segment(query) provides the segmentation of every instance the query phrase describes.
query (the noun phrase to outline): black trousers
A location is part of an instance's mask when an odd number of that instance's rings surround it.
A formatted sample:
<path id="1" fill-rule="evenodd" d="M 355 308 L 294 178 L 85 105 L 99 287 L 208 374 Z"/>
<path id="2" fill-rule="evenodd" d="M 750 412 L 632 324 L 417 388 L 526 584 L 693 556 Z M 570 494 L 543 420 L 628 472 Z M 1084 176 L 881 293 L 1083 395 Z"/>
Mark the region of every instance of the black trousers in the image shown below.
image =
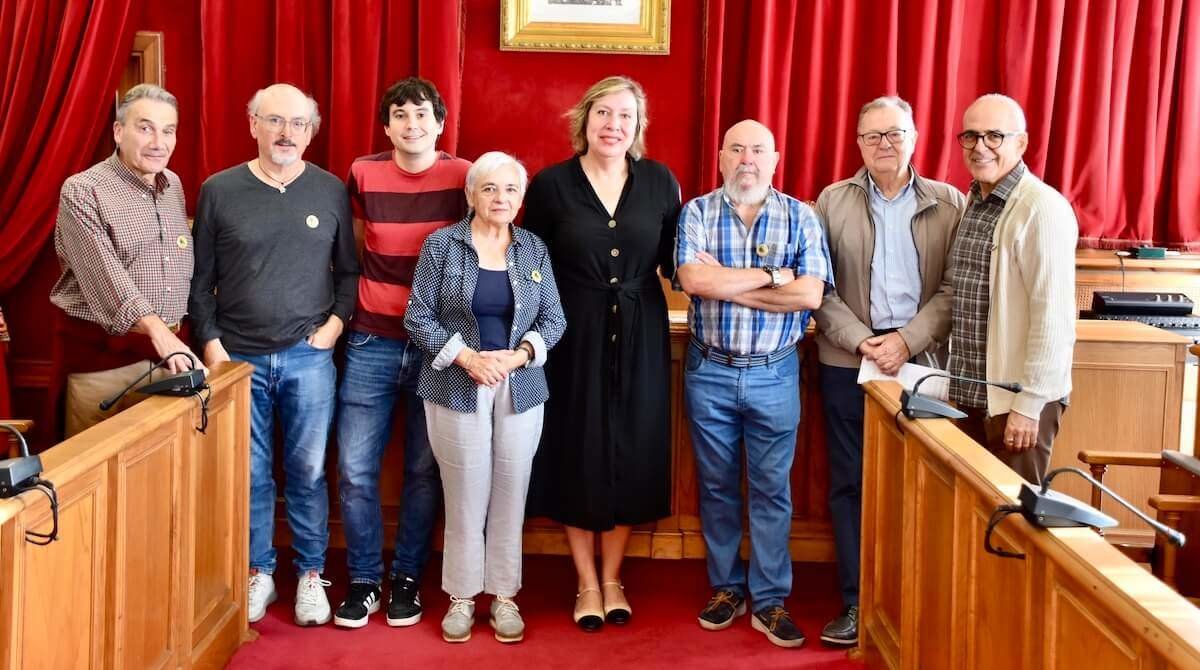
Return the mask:
<path id="1" fill-rule="evenodd" d="M 859 593 L 860 551 L 862 506 L 864 390 L 857 383 L 859 369 L 838 367 L 821 364 L 820 369 L 820 384 L 826 427 L 826 437 L 830 470 L 829 485 L 829 502 L 835 543 L 840 589 L 844 606 L 858 606 Z"/>

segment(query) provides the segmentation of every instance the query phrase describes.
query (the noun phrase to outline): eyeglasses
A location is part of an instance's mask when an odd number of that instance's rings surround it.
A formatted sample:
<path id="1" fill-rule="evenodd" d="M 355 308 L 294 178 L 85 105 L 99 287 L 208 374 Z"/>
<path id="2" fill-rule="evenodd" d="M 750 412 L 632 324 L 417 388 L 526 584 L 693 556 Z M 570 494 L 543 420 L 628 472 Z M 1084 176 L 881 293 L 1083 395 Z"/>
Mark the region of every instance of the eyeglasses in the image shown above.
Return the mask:
<path id="1" fill-rule="evenodd" d="M 983 133 L 971 131 L 964 131 L 956 136 L 961 147 L 968 150 L 975 148 L 981 138 L 988 149 L 995 149 L 1001 146 L 1001 145 L 1006 138 L 1016 136 L 1022 134 L 1021 132 L 1006 132 L 991 130 Z"/>
<path id="2" fill-rule="evenodd" d="M 262 116 L 255 114 L 255 118 L 262 122 L 271 132 L 279 132 L 284 128 L 285 124 L 290 127 L 293 132 L 298 133 L 303 133 L 310 125 L 310 120 L 302 118 L 294 118 L 289 120 L 277 115 Z"/>
<path id="3" fill-rule="evenodd" d="M 875 146 L 879 144 L 882 138 L 886 138 L 890 145 L 896 145 L 902 142 L 908 129 L 894 129 L 884 132 L 870 132 L 859 134 L 858 138 L 862 140 L 865 145 L 870 146 Z"/>

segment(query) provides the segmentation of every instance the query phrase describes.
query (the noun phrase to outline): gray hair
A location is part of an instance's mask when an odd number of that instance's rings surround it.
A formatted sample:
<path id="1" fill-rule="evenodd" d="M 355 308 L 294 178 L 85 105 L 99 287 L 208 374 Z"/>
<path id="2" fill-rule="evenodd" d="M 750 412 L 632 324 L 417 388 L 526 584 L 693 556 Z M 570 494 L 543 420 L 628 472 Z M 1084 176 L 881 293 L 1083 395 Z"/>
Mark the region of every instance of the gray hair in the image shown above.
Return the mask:
<path id="1" fill-rule="evenodd" d="M 521 196 L 524 196 L 528 179 L 528 172 L 521 162 L 511 155 L 498 151 L 490 151 L 480 156 L 472 165 L 467 172 L 465 180 L 465 188 L 468 193 L 473 193 L 481 180 L 495 171 L 507 166 L 513 166 L 517 172 Z"/>
<path id="2" fill-rule="evenodd" d="M 1006 95 L 998 93 L 990 93 L 981 96 L 974 101 L 972 105 L 985 101 L 1001 103 L 1009 108 L 1017 122 L 1016 132 L 1027 133 L 1027 124 L 1025 115 L 1021 106 L 1016 100 Z"/>
<path id="3" fill-rule="evenodd" d="M 867 113 L 875 109 L 889 108 L 889 107 L 898 109 L 904 113 L 908 118 L 910 124 L 915 130 L 915 122 L 913 116 L 911 105 L 903 99 L 894 95 L 876 97 L 867 103 L 860 109 L 857 120 L 857 125 L 861 127 L 862 120 Z"/>
<path id="4" fill-rule="evenodd" d="M 116 109 L 115 118 L 117 123 L 124 124 L 126 114 L 129 107 L 139 100 L 146 99 L 158 101 L 168 104 L 178 112 L 178 103 L 176 97 L 163 88 L 153 84 L 143 83 L 130 88 L 122 98 Z"/>
<path id="5" fill-rule="evenodd" d="M 321 119 L 319 112 L 318 104 L 312 96 L 289 84 L 275 84 L 258 90 L 247 104 L 247 113 L 252 116 L 257 116 L 258 109 L 260 108 L 263 96 L 272 88 L 278 86 L 283 86 L 294 89 L 299 92 L 304 96 L 310 107 L 309 119 L 313 136 L 315 136 L 320 127 Z"/>

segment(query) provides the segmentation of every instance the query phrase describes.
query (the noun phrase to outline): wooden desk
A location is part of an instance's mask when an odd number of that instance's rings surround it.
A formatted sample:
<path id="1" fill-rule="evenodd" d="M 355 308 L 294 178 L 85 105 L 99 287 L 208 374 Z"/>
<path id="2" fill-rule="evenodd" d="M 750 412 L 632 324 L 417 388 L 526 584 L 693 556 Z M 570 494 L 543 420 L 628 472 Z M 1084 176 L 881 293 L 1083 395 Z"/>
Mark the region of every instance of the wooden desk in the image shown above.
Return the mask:
<path id="1" fill-rule="evenodd" d="M 222 667 L 248 634 L 246 603 L 248 534 L 250 364 L 229 362 L 214 369 L 207 435 L 194 430 L 201 416 L 195 398 L 151 398 L 42 453 L 44 478 L 54 483 L 59 495 L 59 540 L 43 547 L 24 542 L 24 530 L 48 531 L 51 511 L 45 496 L 33 491 L 0 502 L 0 670 L 31 668 L 79 668 Z"/>
<path id="2" fill-rule="evenodd" d="M 1088 529 L 1038 530 L 1018 515 L 1009 516 L 997 528 L 993 543 L 1026 554 L 1025 560 L 1003 558 L 984 552 L 983 538 L 988 519 L 996 505 L 1015 503 L 1021 479 L 947 420 L 897 421 L 899 387 L 892 383 L 867 384 L 864 468 L 860 645 L 871 668 L 1200 668 L 1200 611 Z"/>

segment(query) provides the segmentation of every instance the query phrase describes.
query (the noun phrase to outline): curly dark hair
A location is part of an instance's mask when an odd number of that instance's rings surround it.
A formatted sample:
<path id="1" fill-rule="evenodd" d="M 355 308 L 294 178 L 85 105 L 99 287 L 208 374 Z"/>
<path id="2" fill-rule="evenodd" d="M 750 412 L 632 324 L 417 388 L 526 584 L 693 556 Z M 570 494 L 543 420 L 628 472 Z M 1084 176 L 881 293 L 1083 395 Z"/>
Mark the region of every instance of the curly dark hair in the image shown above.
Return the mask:
<path id="1" fill-rule="evenodd" d="M 446 106 L 435 85 L 431 82 L 425 79 L 417 77 L 409 77 L 393 84 L 385 91 L 380 102 L 378 113 L 380 122 L 385 126 L 389 124 L 391 105 L 401 106 L 407 103 L 412 103 L 418 105 L 425 101 L 429 101 L 432 107 L 435 118 L 439 123 L 444 122 L 447 114 Z"/>

